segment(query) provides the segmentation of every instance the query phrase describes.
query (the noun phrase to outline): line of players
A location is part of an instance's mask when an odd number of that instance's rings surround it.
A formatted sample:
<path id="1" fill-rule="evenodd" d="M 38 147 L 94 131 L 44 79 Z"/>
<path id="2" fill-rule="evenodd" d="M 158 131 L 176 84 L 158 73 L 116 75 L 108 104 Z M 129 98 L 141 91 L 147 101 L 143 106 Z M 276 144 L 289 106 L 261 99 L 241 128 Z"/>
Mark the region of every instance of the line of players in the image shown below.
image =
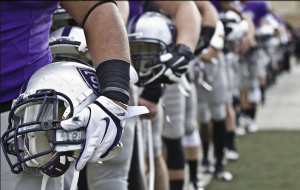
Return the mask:
<path id="1" fill-rule="evenodd" d="M 205 173 L 214 173 L 217 179 L 228 181 L 232 180 L 232 174 L 224 169 L 224 156 L 229 160 L 238 160 L 239 156 L 235 146 L 235 135 L 245 135 L 245 128 L 249 132 L 255 132 L 259 129 L 255 122 L 255 114 L 257 105 L 263 100 L 266 87 L 274 82 L 278 73 L 286 67 L 282 61 L 285 54 L 290 51 L 291 38 L 289 29 L 285 26 L 285 22 L 278 16 L 270 12 L 266 2 L 242 1 L 219 1 L 171 2 L 119 1 L 118 6 L 127 28 L 132 56 L 132 64 L 138 72 L 140 78 L 139 85 L 144 87 L 131 87 L 130 96 L 132 105 L 142 105 L 147 107 L 151 113 L 142 116 L 138 119 L 131 119 L 126 122 L 125 130 L 122 140 L 124 148 L 119 156 L 102 164 L 94 163 L 89 163 L 80 177 L 78 188 L 85 189 L 87 184 L 89 189 L 122 189 L 141 189 L 139 176 L 141 157 L 137 147 L 142 146 L 147 157 L 147 133 L 145 123 L 139 120 L 151 120 L 155 173 L 155 190 L 181 190 L 183 187 L 185 163 L 189 165 L 190 189 L 203 189 L 205 184 L 197 174 L 200 148 L 202 146 L 202 160 L 201 165 Z M 70 55 L 88 62 L 92 62 L 86 47 L 83 32 L 61 7 L 54 13 L 54 20 L 50 37 L 50 47 L 53 55 Z M 154 59 L 167 59 L 176 44 L 183 44 L 195 50 L 195 58 L 188 63 L 188 73 L 172 84 L 150 84 L 155 82 L 157 74 L 161 71 L 161 65 L 150 65 Z M 199 37 L 192 22 L 200 22 L 199 12 L 202 18 L 201 33 L 196 48 L 189 42 Z M 212 165 L 208 155 L 210 141 L 213 140 L 215 161 Z M 65 174 L 65 186 L 67 189 L 71 179 Z M 185 19 L 190 19 L 190 23 L 181 23 Z M 137 140 L 142 135 L 143 141 Z M 186 16 L 181 20 L 177 17 Z M 76 46 L 70 46 L 73 41 Z M 198 126 L 200 124 L 200 136 Z"/>

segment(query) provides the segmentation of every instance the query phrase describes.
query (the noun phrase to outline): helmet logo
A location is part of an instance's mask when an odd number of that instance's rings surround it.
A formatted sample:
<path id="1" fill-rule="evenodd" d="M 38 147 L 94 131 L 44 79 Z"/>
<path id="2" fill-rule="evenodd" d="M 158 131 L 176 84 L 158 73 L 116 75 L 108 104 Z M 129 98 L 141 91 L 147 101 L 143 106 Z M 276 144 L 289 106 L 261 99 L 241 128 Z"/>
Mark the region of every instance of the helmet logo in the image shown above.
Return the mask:
<path id="1" fill-rule="evenodd" d="M 77 68 L 77 69 L 80 74 L 82 78 L 89 88 L 93 90 L 93 91 L 96 95 L 100 96 L 100 87 L 98 79 L 95 73 L 96 72 L 91 71 L 91 69 L 79 68 Z"/>

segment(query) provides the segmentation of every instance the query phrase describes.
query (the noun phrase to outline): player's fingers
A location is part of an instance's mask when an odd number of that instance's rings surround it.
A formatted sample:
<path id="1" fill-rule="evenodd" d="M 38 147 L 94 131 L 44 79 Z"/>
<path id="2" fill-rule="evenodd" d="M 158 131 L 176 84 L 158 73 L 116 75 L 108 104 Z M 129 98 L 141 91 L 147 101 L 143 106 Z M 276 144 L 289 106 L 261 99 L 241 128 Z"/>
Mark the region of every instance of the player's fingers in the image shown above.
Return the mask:
<path id="1" fill-rule="evenodd" d="M 80 113 L 73 117 L 69 119 L 65 120 L 61 122 L 61 127 L 66 130 L 72 130 L 83 127 L 86 127 L 86 125 L 88 122 L 90 114 L 90 108 L 85 108 L 85 109 L 80 112 Z"/>
<path id="2" fill-rule="evenodd" d="M 99 137 L 103 136 L 101 133 L 101 126 L 100 126 L 94 130 L 89 130 L 88 125 L 87 127 L 87 139 L 88 139 L 85 143 L 85 145 L 82 150 L 82 151 L 79 156 L 75 166 L 76 168 L 76 170 L 81 170 L 86 164 L 86 162 L 90 161 L 90 160 L 94 153 L 96 148 L 99 146 L 101 140 Z M 105 126 L 105 122 L 103 121 L 99 121 L 102 122 Z M 93 129 L 95 129 L 94 127 Z"/>

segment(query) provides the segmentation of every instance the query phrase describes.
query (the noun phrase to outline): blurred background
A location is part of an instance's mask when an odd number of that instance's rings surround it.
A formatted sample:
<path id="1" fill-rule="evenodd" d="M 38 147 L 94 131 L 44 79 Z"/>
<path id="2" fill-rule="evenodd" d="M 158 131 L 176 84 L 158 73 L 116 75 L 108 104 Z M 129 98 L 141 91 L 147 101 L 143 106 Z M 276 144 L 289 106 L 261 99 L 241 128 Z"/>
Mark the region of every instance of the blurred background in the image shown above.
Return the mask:
<path id="1" fill-rule="evenodd" d="M 266 105 L 258 108 L 257 118 L 257 122 L 261 129 L 258 133 L 241 137 L 237 140 L 237 144 L 241 157 L 239 161 L 235 163 L 228 163 L 227 168 L 235 176 L 234 180 L 228 183 L 224 183 L 214 179 L 211 180 L 207 188 L 207 190 L 260 190 L 277 190 L 282 189 L 295 190 L 300 189 L 300 183 L 298 179 L 300 172 L 299 167 L 300 161 L 299 157 L 300 153 L 298 146 L 300 142 L 300 69 L 299 64 L 300 50 L 299 46 L 300 42 L 300 1 L 267 1 L 272 12 L 282 17 L 293 27 L 297 37 L 297 41 L 294 54 L 290 57 L 291 65 L 291 70 L 289 75 L 281 75 L 275 85 L 269 89 L 266 96 L 267 100 Z"/>
<path id="2" fill-rule="evenodd" d="M 287 22 L 291 24 L 294 28 L 299 28 L 300 26 L 300 1 L 267 1 L 269 4 L 272 11 L 280 15 L 285 18 Z"/>

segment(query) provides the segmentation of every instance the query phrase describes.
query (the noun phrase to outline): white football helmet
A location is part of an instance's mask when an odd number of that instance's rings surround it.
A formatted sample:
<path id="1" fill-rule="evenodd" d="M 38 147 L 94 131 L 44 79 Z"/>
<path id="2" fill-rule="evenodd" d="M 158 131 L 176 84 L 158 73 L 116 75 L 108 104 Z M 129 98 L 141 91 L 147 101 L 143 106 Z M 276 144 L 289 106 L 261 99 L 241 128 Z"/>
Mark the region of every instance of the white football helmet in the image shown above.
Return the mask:
<path id="1" fill-rule="evenodd" d="M 60 5 L 59 5 L 57 9 L 53 14 L 53 20 L 61 20 L 68 19 L 72 19 L 72 18 L 68 12 Z"/>
<path id="2" fill-rule="evenodd" d="M 260 38 L 264 39 L 272 37 L 274 35 L 275 31 L 274 27 L 270 26 L 272 25 L 264 24 L 266 25 L 263 25 L 256 29 L 255 34 L 256 38 Z"/>
<path id="3" fill-rule="evenodd" d="M 69 162 L 67 157 L 77 157 L 82 148 L 85 137 L 85 130 L 64 131 L 60 126 L 60 122 L 77 114 L 96 100 L 101 95 L 101 91 L 97 76 L 94 68 L 83 62 L 69 62 L 64 61 L 60 62 L 54 62 L 44 66 L 36 71 L 24 84 L 21 90 L 19 97 L 13 101 L 12 108 L 9 114 L 9 124 L 8 129 L 1 138 L 2 149 L 13 173 L 25 172 L 31 175 L 41 175 L 41 172 L 51 177 L 57 177 L 63 175 L 69 167 Z M 119 142 L 118 144 L 102 161 L 113 158 L 121 152 L 123 143 Z M 134 84 L 138 80 L 136 72 L 131 65 L 130 72 L 130 84 Z M 18 159 L 17 163 L 12 163 L 9 154 L 14 156 Z M 59 158 L 64 157 L 65 161 L 62 165 Z M 54 168 L 52 169 L 48 168 L 51 164 Z"/>
<path id="4" fill-rule="evenodd" d="M 53 14 L 52 25 L 50 30 L 53 31 L 58 29 L 62 27 L 71 26 L 78 26 L 77 22 L 76 22 L 70 14 L 60 5 L 59 5 L 57 9 Z"/>
<path id="5" fill-rule="evenodd" d="M 49 44 L 51 51 L 52 55 L 58 55 L 56 58 L 59 58 L 59 55 L 70 56 L 77 58 L 86 62 L 92 65 L 91 61 L 91 57 L 89 53 L 87 48 L 85 35 L 83 29 L 79 27 L 73 26 L 68 26 L 59 29 L 50 33 L 49 40 Z"/>
<path id="6" fill-rule="evenodd" d="M 171 47 L 175 45 L 176 33 L 176 28 L 172 22 L 169 18 L 159 13 L 155 12 L 147 12 L 140 15 L 134 16 L 128 23 L 127 28 L 129 39 L 131 55 L 132 64 L 138 73 L 139 79 L 137 85 L 143 86 L 149 83 L 155 79 L 160 73 L 164 71 L 166 65 L 159 64 L 150 68 L 145 68 L 145 65 L 150 62 L 169 52 Z"/>
<path id="7" fill-rule="evenodd" d="M 53 62 L 62 61 L 73 61 L 83 63 L 87 65 L 93 65 L 92 62 L 89 52 L 87 48 L 85 35 L 83 29 L 79 27 L 71 26 L 67 26 L 69 27 L 64 27 L 50 33 L 49 44 L 53 58 Z M 138 81 L 138 77 L 137 73 L 132 65 L 130 67 L 130 84 L 134 84 Z"/>
<path id="8" fill-rule="evenodd" d="M 249 29 L 249 26 L 247 21 L 243 20 L 241 20 L 241 17 L 236 13 L 232 11 L 228 11 L 224 12 L 221 12 L 220 15 L 220 19 L 223 23 L 225 32 L 226 40 L 228 42 L 234 42 L 240 40 Z"/>
<path id="9" fill-rule="evenodd" d="M 2 149 L 13 173 L 17 173 L 24 172 L 31 175 L 40 175 L 45 174 L 51 177 L 58 177 L 64 174 L 70 165 L 70 162 L 75 155 L 74 151 L 82 149 L 83 144 L 85 137 L 85 130 L 64 131 L 60 126 L 61 120 L 69 118 L 78 113 L 97 99 L 100 95 L 100 86 L 94 68 L 75 62 L 56 62 L 45 66 L 36 71 L 23 86 L 19 97 L 13 103 L 9 116 L 9 125 L 8 129 L 1 138 Z M 17 163 L 12 163 L 9 155 L 17 157 Z M 123 145 L 119 144 L 120 148 Z"/>
<path id="10" fill-rule="evenodd" d="M 219 13 L 220 20 L 222 20 L 224 22 L 232 22 L 237 23 L 241 21 L 241 17 L 236 13 L 232 11 L 228 10 L 230 11 L 223 11 Z"/>

